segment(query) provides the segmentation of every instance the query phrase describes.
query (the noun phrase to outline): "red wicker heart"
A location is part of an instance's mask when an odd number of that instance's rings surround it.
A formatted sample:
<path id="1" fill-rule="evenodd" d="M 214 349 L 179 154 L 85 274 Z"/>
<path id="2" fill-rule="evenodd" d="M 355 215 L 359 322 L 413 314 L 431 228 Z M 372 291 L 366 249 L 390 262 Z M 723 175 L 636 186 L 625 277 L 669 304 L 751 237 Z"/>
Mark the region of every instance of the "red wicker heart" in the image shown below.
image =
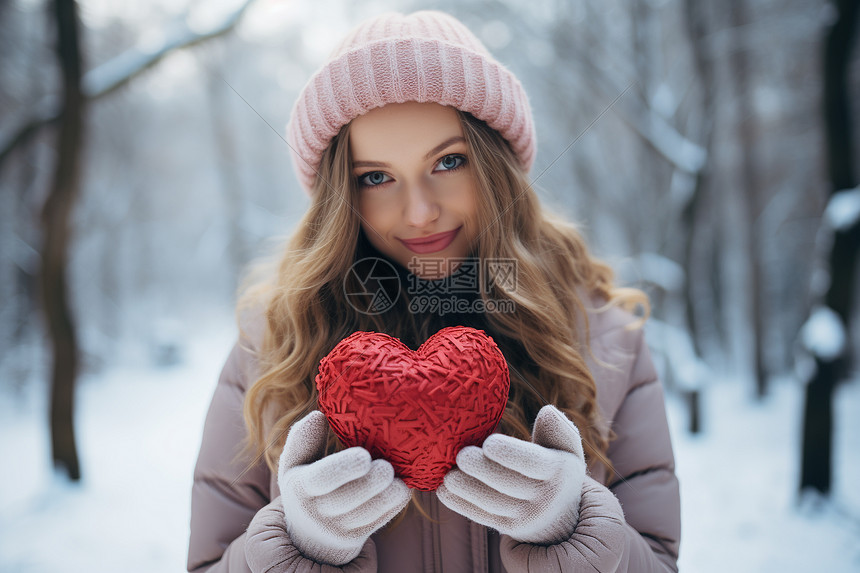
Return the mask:
<path id="1" fill-rule="evenodd" d="M 319 392 L 319 407 L 342 442 L 348 446 L 362 446 L 369 450 L 373 458 L 384 458 L 392 464 L 396 473 L 410 487 L 425 491 L 435 491 L 449 469 L 454 466 L 457 453 L 466 445 L 480 445 L 495 429 L 505 409 L 510 384 L 508 367 L 503 355 L 493 340 L 481 330 L 460 326 L 446 327 L 433 335 L 414 352 L 399 340 L 384 333 L 358 331 L 343 340 L 321 361 L 315 381 Z"/>

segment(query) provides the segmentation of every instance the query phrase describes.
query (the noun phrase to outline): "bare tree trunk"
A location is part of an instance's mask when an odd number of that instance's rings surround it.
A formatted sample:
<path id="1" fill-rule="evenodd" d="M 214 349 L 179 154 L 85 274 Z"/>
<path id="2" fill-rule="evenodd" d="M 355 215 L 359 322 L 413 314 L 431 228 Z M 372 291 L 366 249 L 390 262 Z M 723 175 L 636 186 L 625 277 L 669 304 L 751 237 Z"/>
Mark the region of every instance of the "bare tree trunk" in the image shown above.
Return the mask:
<path id="1" fill-rule="evenodd" d="M 752 103 L 750 63 L 746 45 L 736 43 L 732 48 L 732 65 L 736 78 L 737 103 L 736 108 L 738 132 L 741 154 L 742 195 L 746 200 L 746 208 L 749 228 L 749 266 L 750 308 L 753 330 L 753 353 L 756 396 L 761 399 L 767 393 L 767 374 L 765 369 L 763 348 L 764 324 L 763 288 L 766 283 L 762 280 L 761 245 L 758 228 L 759 201 L 760 187 L 756 171 L 755 116 Z M 733 26 L 737 29 L 742 29 L 747 23 L 745 0 L 732 0 L 729 4 Z"/>
<path id="2" fill-rule="evenodd" d="M 857 0 L 835 0 L 838 16 L 827 34 L 824 55 L 824 88 L 823 99 L 828 168 L 833 194 L 855 187 L 857 183 L 852 165 L 853 150 L 851 109 L 847 86 L 848 66 L 859 17 Z M 816 373 L 806 388 L 803 427 L 800 491 L 810 487 L 825 494 L 830 490 L 832 469 L 832 391 L 847 372 L 850 343 L 846 343 L 841 355 L 834 357 L 815 355 Z M 850 335 L 850 320 L 855 289 L 854 281 L 856 261 L 860 244 L 860 222 L 843 229 L 836 229 L 829 258 L 830 284 L 823 303 L 840 317 L 846 336 Z"/>
<path id="3" fill-rule="evenodd" d="M 50 193 L 43 208 L 42 219 L 44 238 L 40 279 L 44 309 L 52 345 L 53 359 L 50 414 L 52 454 L 55 465 L 64 467 L 72 481 L 79 481 L 81 476 L 74 431 L 74 388 L 78 367 L 78 350 L 72 313 L 69 307 L 66 275 L 70 234 L 70 217 L 79 186 L 80 162 L 79 153 L 83 137 L 83 98 L 80 85 L 82 63 L 79 46 L 77 8 L 74 0 L 54 0 L 53 7 L 58 29 L 57 51 L 63 78 L 63 99 L 58 138 L 57 157 Z"/>
<path id="4" fill-rule="evenodd" d="M 699 326 L 697 322 L 697 307 L 694 294 L 696 290 L 694 282 L 698 278 L 695 271 L 697 238 L 701 229 L 698 225 L 702 203 L 710 172 L 708 163 L 696 175 L 695 188 L 690 199 L 681 214 L 681 224 L 684 230 L 684 235 L 687 239 L 684 245 L 683 263 L 687 278 L 684 291 L 687 325 L 695 351 L 698 356 L 703 356 L 703 346 L 699 338 Z M 706 19 L 703 6 L 694 0 L 685 0 L 684 9 L 688 35 L 692 46 L 696 68 L 702 88 L 704 124 L 704 147 L 708 153 L 709 161 L 712 161 L 713 119 L 715 111 L 714 98 L 714 74 L 711 54 L 705 52 L 704 39 L 708 32 Z"/>

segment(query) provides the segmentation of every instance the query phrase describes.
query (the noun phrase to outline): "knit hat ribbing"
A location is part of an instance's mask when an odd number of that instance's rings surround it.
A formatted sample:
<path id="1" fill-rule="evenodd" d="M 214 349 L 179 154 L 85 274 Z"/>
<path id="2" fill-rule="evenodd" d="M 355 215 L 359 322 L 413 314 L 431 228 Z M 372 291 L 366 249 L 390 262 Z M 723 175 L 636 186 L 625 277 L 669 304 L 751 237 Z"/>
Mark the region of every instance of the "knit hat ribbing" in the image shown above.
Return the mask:
<path id="1" fill-rule="evenodd" d="M 531 169 L 536 153 L 536 139 L 531 111 L 526 93 L 517 78 L 491 55 L 474 34 L 454 17 L 439 11 L 419 11 L 411 14 L 387 13 L 364 21 L 351 31 L 334 50 L 329 59 L 308 81 L 293 108 L 287 128 L 287 141 L 295 152 L 291 156 L 302 186 L 310 195 L 324 150 L 343 125 L 371 110 L 389 103 L 402 103 L 407 101 L 434 102 L 468 112 L 499 132 L 510 144 L 525 171 Z"/>

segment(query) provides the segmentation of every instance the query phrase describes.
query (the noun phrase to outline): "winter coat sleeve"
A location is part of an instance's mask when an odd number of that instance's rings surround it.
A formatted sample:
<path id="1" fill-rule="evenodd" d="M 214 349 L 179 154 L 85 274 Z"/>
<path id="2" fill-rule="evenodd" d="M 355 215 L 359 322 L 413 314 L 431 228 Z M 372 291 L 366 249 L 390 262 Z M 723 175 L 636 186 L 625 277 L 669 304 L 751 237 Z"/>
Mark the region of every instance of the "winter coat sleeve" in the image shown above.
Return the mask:
<path id="1" fill-rule="evenodd" d="M 610 400 L 611 429 L 616 433 L 607 453 L 616 473 L 608 481 L 608 487 L 589 477 L 583 486 L 579 522 L 573 535 L 565 542 L 549 546 L 526 544 L 502 535 L 500 548 L 503 562 L 508 571 L 598 571 L 602 573 L 664 573 L 676 571 L 680 536 L 680 498 L 661 384 L 658 378 L 641 330 L 615 329 L 591 342 L 602 347 L 603 360 L 616 356 L 628 356 L 626 360 L 612 362 L 614 368 L 593 368 L 599 390 L 618 394 L 618 400 Z"/>
<path id="2" fill-rule="evenodd" d="M 278 572 L 305 573 L 369 573 L 378 569 L 374 541 L 368 540 L 358 557 L 341 568 L 317 563 L 303 556 L 294 547 L 287 533 L 280 497 L 270 500 L 273 483 L 272 475 L 265 462 L 235 457 L 241 448 L 246 432 L 242 410 L 246 391 L 256 378 L 256 366 L 253 349 L 238 342 L 229 355 L 216 387 L 205 422 L 201 446 L 193 477 L 190 534 L 187 568 L 189 572 L 228 573 L 274 573 Z"/>
<path id="3" fill-rule="evenodd" d="M 377 571 L 377 561 L 375 545 L 371 539 L 367 540 L 358 556 L 344 566 L 336 566 L 318 563 L 303 556 L 292 542 L 286 528 L 283 505 L 279 496 L 258 512 L 247 529 L 248 547 L 253 547 L 253 551 L 247 551 L 247 560 L 254 572 L 336 573 L 368 573 Z"/>

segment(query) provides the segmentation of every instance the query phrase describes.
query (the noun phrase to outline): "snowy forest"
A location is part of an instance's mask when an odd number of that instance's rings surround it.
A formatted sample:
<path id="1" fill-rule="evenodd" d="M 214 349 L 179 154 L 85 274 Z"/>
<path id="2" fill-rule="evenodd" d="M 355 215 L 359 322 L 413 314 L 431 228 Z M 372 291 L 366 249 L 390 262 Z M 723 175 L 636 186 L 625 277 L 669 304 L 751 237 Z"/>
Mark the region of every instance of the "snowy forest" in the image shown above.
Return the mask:
<path id="1" fill-rule="evenodd" d="M 854 0 L 618 0 L 442 1 L 148 0 L 0 0 L 0 460 L 0 571 L 183 571 L 187 546 L 191 475 L 212 390 L 237 332 L 234 316 L 237 288 L 249 264 L 277 248 L 310 205 L 292 168 L 283 132 L 298 93 L 345 32 L 362 19 L 387 10 L 443 9 L 463 21 L 524 84 L 537 123 L 538 157 L 530 175 L 543 203 L 577 223 L 595 254 L 613 266 L 619 284 L 645 289 L 653 307 L 645 332 L 664 384 L 682 496 L 681 571 L 860 571 L 860 316 L 857 259 L 860 236 L 860 13 Z"/>

